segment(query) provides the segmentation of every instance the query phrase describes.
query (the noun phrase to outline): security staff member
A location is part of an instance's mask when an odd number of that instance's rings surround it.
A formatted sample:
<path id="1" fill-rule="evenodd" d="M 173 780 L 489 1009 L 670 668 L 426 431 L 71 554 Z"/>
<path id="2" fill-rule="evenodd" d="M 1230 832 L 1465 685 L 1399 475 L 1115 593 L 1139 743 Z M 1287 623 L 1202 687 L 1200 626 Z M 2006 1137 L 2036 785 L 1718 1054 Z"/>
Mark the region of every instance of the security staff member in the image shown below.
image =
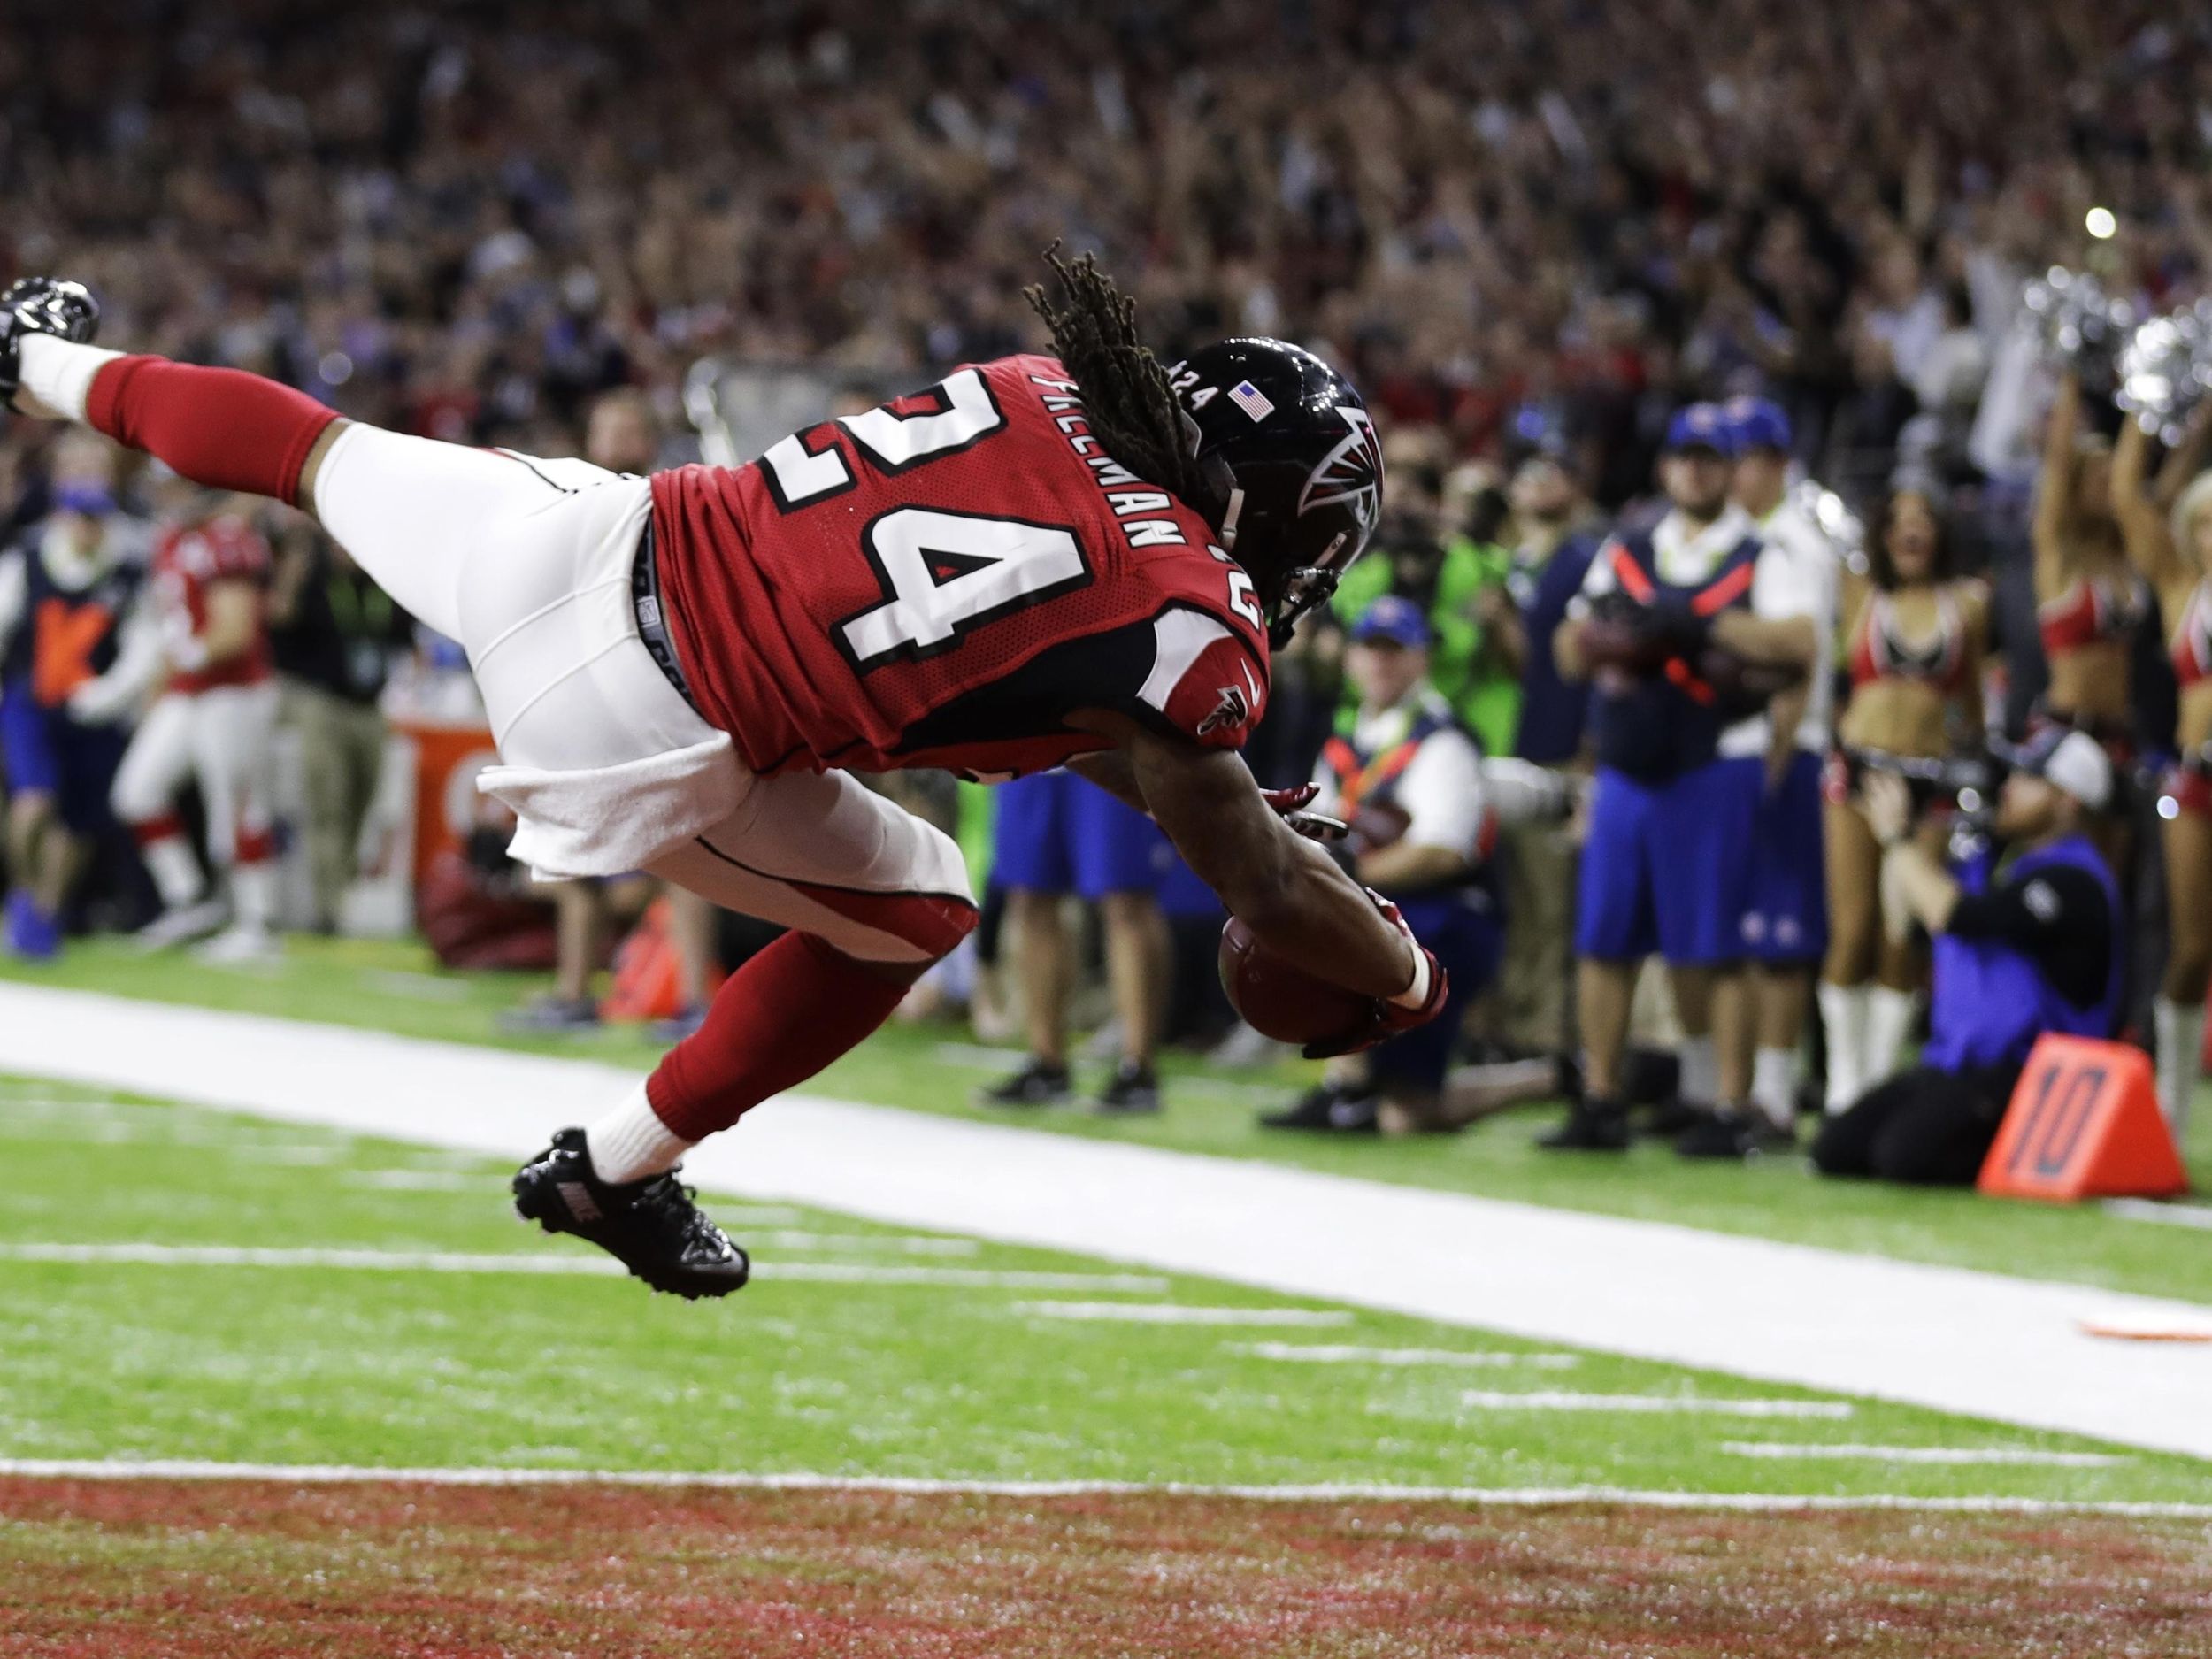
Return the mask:
<path id="1" fill-rule="evenodd" d="M 1352 833 L 1340 846 L 1356 878 L 1397 903 L 1415 938 L 1434 953 L 1449 975 L 1450 998 L 1439 1018 L 1366 1052 L 1333 1062 L 1325 1081 L 1286 1110 L 1260 1119 L 1266 1127 L 1396 1133 L 1455 1127 L 1442 1115 L 1442 1091 L 1453 1048 L 1468 1002 L 1495 977 L 1502 945 L 1501 918 L 1488 864 L 1496 827 L 1479 746 L 1430 678 L 1432 632 L 1420 608 L 1409 599 L 1386 595 L 1373 601 L 1352 628 L 1345 665 L 1359 703 L 1325 747 L 1315 777 L 1314 810 L 1348 821 Z M 1526 793 L 1517 775 L 1499 786 L 1509 796 Z"/>
<path id="2" fill-rule="evenodd" d="M 2119 892 L 2092 837 L 2096 819 L 2112 798 L 2112 766 L 2101 745 L 2085 733 L 2053 727 L 2025 754 L 2002 789 L 1992 832 L 2020 849 L 1993 878 L 1987 849 L 1947 861 L 1939 819 L 1913 829 L 1906 782 L 1891 772 L 1868 772 L 1863 784 L 1863 811 L 1885 849 L 1882 884 L 1893 924 L 1918 925 L 1934 938 L 1931 1035 L 1918 1065 L 1877 1085 L 1848 1110 L 1827 1121 L 1811 1153 L 1822 1172 L 1929 1184 L 1972 1184 L 1996 1134 L 2029 1050 L 2044 1032 L 2102 1038 L 2112 1035 L 2120 1002 Z"/>
<path id="3" fill-rule="evenodd" d="M 132 710 L 145 682 L 145 650 L 119 669 L 133 607 L 145 572 L 146 528 L 121 511 L 115 492 L 116 450 L 105 439 L 73 434 L 58 445 L 50 495 L 52 514 L 16 548 L 0 553 L 0 767 L 6 778 L 8 860 L 15 886 L 6 897 L 4 941 L 12 954 L 33 961 L 51 958 L 60 949 L 64 910 L 98 834 L 113 825 L 107 798 L 128 733 L 116 723 Z"/>
<path id="4" fill-rule="evenodd" d="M 1701 403 L 1678 411 L 1670 424 L 1660 476 L 1671 509 L 1652 526 L 1610 536 L 1592 562 L 1577 609 L 1557 633 L 1555 651 L 1563 675 L 1594 682 L 1591 725 L 1598 765 L 1577 895 L 1578 999 L 1586 1087 L 1564 1123 L 1539 1144 L 1553 1149 L 1621 1150 L 1629 1141 L 1620 1079 L 1634 980 L 1640 960 L 1656 952 L 1667 962 L 1686 1038 L 1681 1049 L 1683 1097 L 1709 1108 L 1726 1152 L 1752 1133 L 1742 924 L 1750 902 L 1754 829 L 1764 782 L 1765 695 L 1809 669 L 1817 657 L 1816 605 L 1802 591 L 1799 562 L 1764 544 L 1749 513 L 1730 499 L 1735 448 L 1734 426 L 1718 406 Z M 1725 695 L 1714 678 L 1725 669 L 1740 682 Z"/>

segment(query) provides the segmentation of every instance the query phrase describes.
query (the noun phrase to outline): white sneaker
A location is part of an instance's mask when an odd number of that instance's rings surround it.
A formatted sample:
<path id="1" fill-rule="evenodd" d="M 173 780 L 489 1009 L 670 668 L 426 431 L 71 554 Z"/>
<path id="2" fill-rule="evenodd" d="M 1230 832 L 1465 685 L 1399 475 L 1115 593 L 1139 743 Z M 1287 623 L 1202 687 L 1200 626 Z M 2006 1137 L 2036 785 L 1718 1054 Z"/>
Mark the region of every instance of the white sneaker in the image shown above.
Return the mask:
<path id="1" fill-rule="evenodd" d="M 166 910 L 133 935 L 134 942 L 142 949 L 150 951 L 172 948 L 207 935 L 223 926 L 229 917 L 229 907 L 220 896 L 210 895 L 188 904 Z"/>
<path id="2" fill-rule="evenodd" d="M 1293 1050 L 1290 1046 L 1266 1037 L 1248 1025 L 1240 1023 L 1217 1045 L 1208 1057 L 1213 1064 L 1233 1067 L 1257 1067 L 1271 1064 Z"/>
<path id="3" fill-rule="evenodd" d="M 196 960 L 214 965 L 245 965 L 276 961 L 282 954 L 277 940 L 262 928 L 241 925 L 228 929 L 206 941 L 193 952 Z"/>

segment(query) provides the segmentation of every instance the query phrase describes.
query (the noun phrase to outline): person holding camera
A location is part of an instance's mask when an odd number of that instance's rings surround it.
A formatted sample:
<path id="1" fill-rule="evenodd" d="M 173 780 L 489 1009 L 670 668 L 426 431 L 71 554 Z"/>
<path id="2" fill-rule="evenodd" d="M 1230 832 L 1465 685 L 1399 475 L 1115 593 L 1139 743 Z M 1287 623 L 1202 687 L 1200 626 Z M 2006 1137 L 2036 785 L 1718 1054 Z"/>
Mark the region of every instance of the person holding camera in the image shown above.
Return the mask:
<path id="1" fill-rule="evenodd" d="M 2044 1032 L 2108 1039 L 2117 1020 L 2122 973 L 2119 886 L 2093 839 L 2115 788 L 2111 764 L 2102 747 L 2086 733 L 2051 727 L 2016 757 L 1988 828 L 2011 851 L 2001 864 L 1968 822 L 1915 810 L 1907 780 L 1893 772 L 1868 772 L 1860 789 L 1864 820 L 1884 849 L 1880 881 L 1887 925 L 1895 932 L 1921 928 L 1932 937 L 1934 967 L 1930 1037 L 1917 1065 L 1879 1082 L 1823 1127 L 1810 1155 L 1819 1171 L 1920 1184 L 1971 1185 L 1995 1137 L 2030 1048 Z"/>
<path id="2" fill-rule="evenodd" d="M 1594 684 L 1591 724 L 1598 766 L 1578 884 L 1578 1003 L 1585 1050 L 1585 1090 L 1563 1124 L 1539 1143 L 1551 1149 L 1622 1150 L 1630 1140 L 1620 1078 L 1635 976 L 1641 960 L 1655 952 L 1668 963 L 1685 1038 L 1681 1051 L 1683 1099 L 1715 1110 L 1686 1131 L 1682 1150 L 1740 1152 L 1759 1130 L 1750 1113 L 1743 925 L 1750 902 L 1754 827 L 1766 784 L 1767 700 L 1801 681 L 1817 659 L 1819 598 L 1801 562 L 1763 542 L 1749 513 L 1730 497 L 1737 436 L 1721 407 L 1699 403 L 1678 411 L 1669 425 L 1660 474 L 1671 509 L 1650 528 L 1615 534 L 1594 557 L 1577 606 L 1554 639 L 1561 673 Z"/>
<path id="3" fill-rule="evenodd" d="M 1825 873 L 1831 935 L 1816 995 L 1825 1038 L 1827 1110 L 1839 1112 L 1893 1071 L 1914 1022 L 1926 972 L 1920 948 L 1909 938 L 1891 939 L 1882 929 L 1878 887 L 1884 855 L 1855 799 L 1855 785 L 1866 769 L 1920 772 L 1919 789 L 1932 796 L 1935 770 L 1965 740 L 1979 740 L 1981 668 L 1987 648 L 1989 597 L 1980 582 L 1954 573 L 1948 529 L 1933 500 L 1917 488 L 1894 491 L 1874 520 L 1864 578 L 1851 580 L 1843 609 L 1849 620 L 1842 652 L 1850 687 L 1838 720 L 1838 746 L 1824 775 Z"/>

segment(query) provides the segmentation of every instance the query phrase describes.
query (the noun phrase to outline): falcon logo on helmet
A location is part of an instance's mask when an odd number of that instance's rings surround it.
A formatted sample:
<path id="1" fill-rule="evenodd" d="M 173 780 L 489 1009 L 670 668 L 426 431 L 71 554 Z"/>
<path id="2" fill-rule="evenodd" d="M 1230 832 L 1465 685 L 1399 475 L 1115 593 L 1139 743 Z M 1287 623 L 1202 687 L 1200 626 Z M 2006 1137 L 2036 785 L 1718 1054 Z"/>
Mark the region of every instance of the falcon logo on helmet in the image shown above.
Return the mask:
<path id="1" fill-rule="evenodd" d="M 1340 404 L 1335 411 L 1351 429 L 1314 471 L 1301 496 L 1297 509 L 1302 515 L 1316 508 L 1340 503 L 1354 503 L 1371 524 L 1379 517 L 1384 463 L 1371 417 L 1363 408 Z"/>
<path id="2" fill-rule="evenodd" d="M 1207 346 L 1168 372 L 1194 439 L 1193 452 L 1217 495 L 1211 513 L 1225 549 L 1250 576 L 1269 618 L 1269 641 L 1278 649 L 1287 644 L 1299 618 L 1329 599 L 1344 571 L 1364 551 L 1380 518 L 1384 466 L 1373 424 L 1356 388 L 1331 365 L 1300 347 L 1271 339 L 1241 338 Z"/>

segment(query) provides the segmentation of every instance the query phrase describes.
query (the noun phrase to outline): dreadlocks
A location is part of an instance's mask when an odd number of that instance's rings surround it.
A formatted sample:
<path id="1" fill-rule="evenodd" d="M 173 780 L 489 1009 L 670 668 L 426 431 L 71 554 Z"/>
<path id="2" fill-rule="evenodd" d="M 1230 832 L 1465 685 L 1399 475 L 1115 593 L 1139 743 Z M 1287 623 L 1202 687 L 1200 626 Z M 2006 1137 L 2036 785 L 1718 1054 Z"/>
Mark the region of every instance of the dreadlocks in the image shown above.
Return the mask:
<path id="1" fill-rule="evenodd" d="M 1109 455 L 1146 480 L 1161 486 L 1210 518 L 1220 509 L 1217 490 L 1207 483 L 1186 437 L 1184 415 L 1164 367 L 1136 335 L 1134 303 L 1118 289 L 1087 251 L 1070 264 L 1060 257 L 1056 241 L 1044 256 L 1057 277 L 1065 303 L 1056 304 L 1041 283 L 1025 288 L 1025 296 L 1051 330 L 1057 356 L 1082 394 L 1087 423 Z"/>

